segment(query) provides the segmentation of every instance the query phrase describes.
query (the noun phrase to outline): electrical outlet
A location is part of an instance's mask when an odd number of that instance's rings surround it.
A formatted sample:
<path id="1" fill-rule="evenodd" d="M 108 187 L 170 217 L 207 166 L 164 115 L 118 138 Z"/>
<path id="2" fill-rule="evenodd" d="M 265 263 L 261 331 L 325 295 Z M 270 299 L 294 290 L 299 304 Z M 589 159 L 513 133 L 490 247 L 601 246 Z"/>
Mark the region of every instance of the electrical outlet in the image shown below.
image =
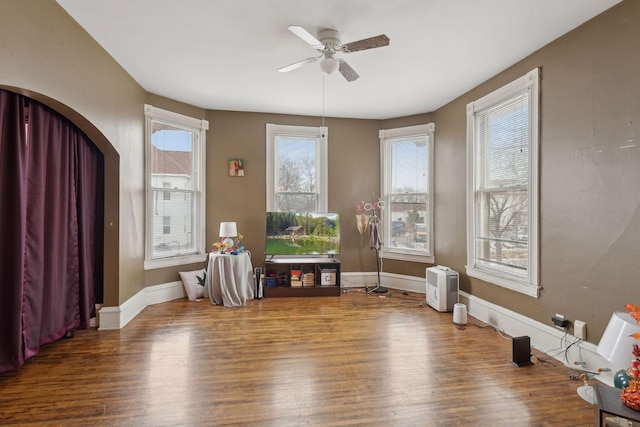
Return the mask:
<path id="1" fill-rule="evenodd" d="M 586 323 L 583 321 L 579 320 L 575 320 L 574 323 L 574 331 L 573 335 L 578 338 L 584 340 L 586 340 L 587 334 Z"/>

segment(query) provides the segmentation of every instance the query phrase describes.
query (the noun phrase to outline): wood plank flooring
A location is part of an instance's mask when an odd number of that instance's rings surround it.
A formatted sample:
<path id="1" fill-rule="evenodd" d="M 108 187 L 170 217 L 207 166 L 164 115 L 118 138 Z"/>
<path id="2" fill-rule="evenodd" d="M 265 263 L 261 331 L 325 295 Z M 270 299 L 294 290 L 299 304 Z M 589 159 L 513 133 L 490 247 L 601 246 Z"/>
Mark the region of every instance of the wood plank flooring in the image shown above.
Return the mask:
<path id="1" fill-rule="evenodd" d="M 285 426 L 589 426 L 592 422 L 592 407 L 578 396 L 575 389 L 583 383 L 569 379 L 569 371 L 558 362 L 542 363 L 536 358 L 546 356 L 534 350 L 534 366 L 516 367 L 512 364 L 511 341 L 492 328 L 469 325 L 464 329 L 454 327 L 451 313 L 442 313 L 420 305 L 425 296 L 391 291 L 385 298 L 354 291 L 336 297 L 314 298 L 275 298 L 249 301 L 246 307 L 230 308 L 211 305 L 207 299 L 197 302 L 178 300 L 149 307 L 120 331 L 77 331 L 74 338 L 47 345 L 18 372 L 0 374 L 0 425 L 43 426 L 198 426 L 228 425 Z"/>

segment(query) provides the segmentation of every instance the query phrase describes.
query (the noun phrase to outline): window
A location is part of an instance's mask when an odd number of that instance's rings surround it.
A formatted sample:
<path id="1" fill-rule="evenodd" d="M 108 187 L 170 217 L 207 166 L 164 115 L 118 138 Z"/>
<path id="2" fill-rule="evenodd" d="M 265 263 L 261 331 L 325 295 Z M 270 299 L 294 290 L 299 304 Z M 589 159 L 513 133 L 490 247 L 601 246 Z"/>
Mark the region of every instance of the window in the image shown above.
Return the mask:
<path id="1" fill-rule="evenodd" d="M 383 222 L 383 238 L 382 257 L 425 262 L 434 262 L 433 225 L 433 148 L 434 124 L 430 124 L 379 131 L 381 144 L 382 196 L 385 206 L 382 212 Z"/>
<path id="2" fill-rule="evenodd" d="M 539 73 L 536 68 L 528 74 L 467 106 L 467 156 L 468 160 L 467 221 L 467 274 L 474 277 L 532 296 L 538 297 L 538 135 Z"/>
<path id="3" fill-rule="evenodd" d="M 146 245 L 145 268 L 155 268 L 203 261 L 205 253 L 204 217 L 204 178 L 205 139 L 208 121 L 192 118 L 150 106 L 145 104 L 146 128 Z"/>
<path id="4" fill-rule="evenodd" d="M 328 207 L 327 178 L 327 153 L 328 129 L 324 127 L 310 127 L 267 124 L 266 132 L 267 156 L 267 174 L 266 178 L 267 186 L 267 211 L 274 212 L 326 212 Z"/>

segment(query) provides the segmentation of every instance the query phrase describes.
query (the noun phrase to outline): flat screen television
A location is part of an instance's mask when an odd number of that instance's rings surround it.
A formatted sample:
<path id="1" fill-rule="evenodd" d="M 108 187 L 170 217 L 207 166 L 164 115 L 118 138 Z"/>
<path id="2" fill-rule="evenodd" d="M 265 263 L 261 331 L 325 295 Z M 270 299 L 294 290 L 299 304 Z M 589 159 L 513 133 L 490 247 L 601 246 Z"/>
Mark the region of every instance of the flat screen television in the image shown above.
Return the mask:
<path id="1" fill-rule="evenodd" d="M 338 255 L 340 250 L 340 215 L 336 213 L 294 212 L 267 212 L 266 231 L 266 248 L 265 252 L 267 256 L 329 256 Z"/>

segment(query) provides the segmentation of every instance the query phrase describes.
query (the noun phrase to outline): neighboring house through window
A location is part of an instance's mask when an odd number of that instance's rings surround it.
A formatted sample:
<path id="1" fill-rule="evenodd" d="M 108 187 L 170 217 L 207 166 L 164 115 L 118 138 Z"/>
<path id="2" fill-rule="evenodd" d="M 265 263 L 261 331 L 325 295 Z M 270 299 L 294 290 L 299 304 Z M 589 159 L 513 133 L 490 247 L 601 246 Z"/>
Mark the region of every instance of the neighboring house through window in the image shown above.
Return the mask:
<path id="1" fill-rule="evenodd" d="M 267 124 L 266 129 L 267 161 L 266 167 L 267 173 L 266 179 L 267 187 L 266 207 L 268 212 L 326 212 L 328 203 L 327 180 L 327 153 L 328 129 L 324 127 L 313 127 Z"/>
<path id="2" fill-rule="evenodd" d="M 467 173 L 468 180 L 467 201 L 467 275 L 532 296 L 538 297 L 538 183 L 539 71 L 535 69 L 526 75 L 467 106 Z"/>
<path id="3" fill-rule="evenodd" d="M 165 191 L 163 194 L 164 200 L 171 200 L 171 192 L 169 191 Z M 169 182 L 164 182 L 162 183 L 163 188 L 168 189 L 172 188 L 171 187 L 171 183 Z"/>
<path id="4" fill-rule="evenodd" d="M 379 131 L 381 148 L 382 192 L 381 198 L 384 202 L 384 208 L 381 213 L 383 218 L 383 236 L 382 257 L 423 262 L 434 262 L 433 217 L 433 142 L 435 125 L 429 124 Z"/>
<path id="5" fill-rule="evenodd" d="M 205 197 L 204 188 L 205 172 L 204 163 L 207 121 L 188 117 L 145 104 L 146 128 L 146 186 L 147 190 L 146 205 L 146 245 L 145 268 L 154 268 L 203 261 L 205 253 L 204 234 L 205 220 L 204 209 Z"/>

